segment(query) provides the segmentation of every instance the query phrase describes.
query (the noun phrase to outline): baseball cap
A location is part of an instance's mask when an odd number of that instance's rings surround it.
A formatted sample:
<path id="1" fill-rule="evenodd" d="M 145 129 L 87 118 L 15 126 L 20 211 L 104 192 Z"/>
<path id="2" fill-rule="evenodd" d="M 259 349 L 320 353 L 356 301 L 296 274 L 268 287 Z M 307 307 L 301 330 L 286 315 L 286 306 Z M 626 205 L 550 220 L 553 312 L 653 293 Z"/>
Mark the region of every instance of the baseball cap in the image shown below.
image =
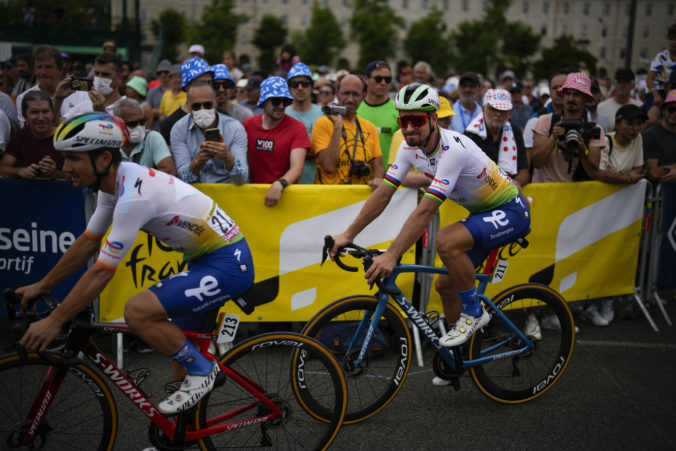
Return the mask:
<path id="1" fill-rule="evenodd" d="M 293 100 L 286 82 L 283 78 L 277 76 L 273 76 L 265 79 L 260 85 L 261 93 L 258 101 L 257 106 L 261 106 L 268 98 L 286 98 Z"/>
<path id="2" fill-rule="evenodd" d="M 156 69 L 156 73 L 162 71 L 171 71 L 172 67 L 172 65 L 170 61 L 165 59 L 161 61 L 160 61 Z"/>
<path id="3" fill-rule="evenodd" d="M 479 79 L 477 75 L 473 72 L 466 72 L 461 75 L 461 76 L 459 80 L 460 85 L 468 81 L 475 84 L 475 85 L 479 85 Z"/>
<path id="4" fill-rule="evenodd" d="M 568 89 L 573 89 L 579 91 L 583 93 L 593 99 L 593 95 L 591 92 L 591 81 L 590 77 L 583 73 L 579 72 L 576 72 L 568 74 L 566 82 L 557 90 L 557 94 L 561 97 L 563 96 L 563 90 Z"/>
<path id="5" fill-rule="evenodd" d="M 259 75 L 252 75 L 248 80 L 246 85 L 245 88 L 247 91 L 251 91 L 257 89 L 259 89 L 263 80 Z"/>
<path id="6" fill-rule="evenodd" d="M 145 97 L 147 93 L 147 81 L 143 78 L 139 76 L 135 76 L 127 82 L 126 86 L 131 88 L 141 95 L 143 97 Z"/>
<path id="7" fill-rule="evenodd" d="M 456 114 L 453 110 L 448 99 L 444 96 L 440 96 L 440 108 L 438 112 L 437 113 L 437 117 L 440 119 L 455 115 Z"/>
<path id="8" fill-rule="evenodd" d="M 664 104 L 675 102 L 676 102 L 676 90 L 670 90 L 668 94 L 663 103 Z"/>
<path id="9" fill-rule="evenodd" d="M 391 71 L 391 70 L 388 64 L 385 61 L 379 60 L 378 60 L 368 63 L 364 70 L 363 74 L 368 77 L 372 71 L 378 68 L 385 68 Z"/>
<path id="10" fill-rule="evenodd" d="M 245 78 L 241 78 L 237 81 L 236 86 L 238 88 L 246 88 L 248 83 L 248 80 Z"/>
<path id="11" fill-rule="evenodd" d="M 194 44 L 189 47 L 189 53 L 198 53 L 202 55 L 204 55 L 205 51 L 204 46 L 203 46 L 199 44 Z"/>
<path id="12" fill-rule="evenodd" d="M 181 88 L 185 88 L 192 80 L 208 72 L 213 72 L 212 68 L 209 66 L 205 60 L 199 57 L 193 57 L 184 62 L 181 66 L 181 70 L 182 80 Z"/>
<path id="13" fill-rule="evenodd" d="M 484 95 L 483 102 L 484 105 L 489 105 L 498 110 L 504 111 L 508 111 L 513 108 L 511 100 L 511 94 L 507 90 L 501 89 L 488 89 Z"/>
<path id="14" fill-rule="evenodd" d="M 641 117 L 647 119 L 648 117 L 645 111 L 640 107 L 636 105 L 632 104 L 626 104 L 619 108 L 616 113 L 615 118 L 615 122 L 617 123 L 622 120 L 629 120 L 633 119 L 637 117 Z"/>
<path id="15" fill-rule="evenodd" d="M 615 76 L 614 79 L 617 80 L 621 80 L 630 82 L 634 82 L 635 78 L 635 74 L 634 73 L 631 69 L 625 68 L 620 68 L 615 72 Z"/>
<path id="16" fill-rule="evenodd" d="M 511 70 L 506 70 L 500 75 L 499 79 L 502 80 L 506 78 L 510 78 L 516 80 L 517 78 L 515 72 Z"/>
<path id="17" fill-rule="evenodd" d="M 516 81 L 511 84 L 510 89 L 509 88 L 510 93 L 523 92 L 523 85 L 521 82 L 517 81 Z"/>
<path id="18" fill-rule="evenodd" d="M 317 70 L 319 74 L 327 74 L 331 71 L 330 70 L 329 66 L 325 65 L 321 65 Z"/>

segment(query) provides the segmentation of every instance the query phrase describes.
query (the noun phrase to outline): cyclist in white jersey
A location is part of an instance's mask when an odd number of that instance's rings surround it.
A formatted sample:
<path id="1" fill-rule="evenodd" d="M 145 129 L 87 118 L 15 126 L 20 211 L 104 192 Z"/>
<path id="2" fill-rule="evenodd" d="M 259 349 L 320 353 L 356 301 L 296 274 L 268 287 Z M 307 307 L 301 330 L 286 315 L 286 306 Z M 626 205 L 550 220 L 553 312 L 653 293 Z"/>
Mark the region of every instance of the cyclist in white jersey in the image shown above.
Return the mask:
<path id="1" fill-rule="evenodd" d="M 530 215 L 528 203 L 508 176 L 469 138 L 453 131 L 439 129 L 436 116 L 440 103 L 437 91 L 428 85 L 413 83 L 401 89 L 395 99 L 401 129 L 405 139 L 400 146 L 396 159 L 387 172 L 383 185 L 373 192 L 356 218 L 346 231 L 334 238 L 335 245 L 331 252 L 334 257 L 339 248 L 353 241 L 358 234 L 384 210 L 411 167 L 415 167 L 432 181 L 415 211 L 410 216 L 386 253 L 375 258 L 373 264 L 365 274 L 369 282 L 389 276 L 401 255 L 417 241 L 443 201 L 448 198 L 468 209 L 470 214 L 467 218 L 441 229 L 437 236 L 437 252 L 450 274 L 438 277 L 435 286 L 441 297 L 445 315 L 450 327 L 449 332 L 439 341 L 443 346 L 452 347 L 466 342 L 476 330 L 487 325 L 491 318 L 476 298 L 475 269 L 487 256 L 491 249 L 502 246 L 528 233 L 530 225 Z"/>
<path id="2" fill-rule="evenodd" d="M 222 378 L 218 365 L 208 361 L 183 334 L 181 329 L 202 330 L 208 311 L 247 291 L 254 282 L 254 270 L 250 250 L 239 228 L 211 198 L 173 176 L 135 163 L 121 162 L 120 148 L 129 134 L 121 119 L 102 113 L 85 113 L 70 118 L 59 126 L 54 135 L 54 147 L 63 153 L 65 161 L 63 170 L 74 187 L 79 189 L 90 187 L 99 191 L 96 209 L 86 228 L 51 271 L 40 281 L 16 290 L 23 295 L 22 305 L 52 288 L 82 267 L 100 249 L 96 263 L 89 268 L 62 302 L 47 318 L 32 324 L 19 343 L 29 349 L 44 350 L 66 321 L 73 317 L 97 297 L 112 278 L 117 266 L 133 245 L 139 230 L 145 230 L 173 249 L 182 252 L 189 263 L 188 270 L 168 278 L 132 297 L 125 306 L 125 320 L 133 331 L 154 349 L 170 358 L 186 370 L 174 374 L 187 373 L 179 389 L 157 406 L 162 413 L 173 414 L 190 408 L 212 389 L 217 376 Z M 102 238 L 112 224 L 111 231 L 101 247 Z"/>

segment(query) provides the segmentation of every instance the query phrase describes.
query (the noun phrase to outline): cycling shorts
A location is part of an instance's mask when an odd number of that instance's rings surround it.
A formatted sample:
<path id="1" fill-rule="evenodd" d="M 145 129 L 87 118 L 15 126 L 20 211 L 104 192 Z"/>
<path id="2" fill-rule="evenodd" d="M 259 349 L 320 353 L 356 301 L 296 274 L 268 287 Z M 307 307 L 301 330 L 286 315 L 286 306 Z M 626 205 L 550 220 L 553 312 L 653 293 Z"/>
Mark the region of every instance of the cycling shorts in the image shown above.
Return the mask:
<path id="1" fill-rule="evenodd" d="M 185 330 L 202 331 L 207 316 L 207 312 L 222 305 L 227 301 L 244 293 L 252 286 L 254 279 L 254 268 L 251 253 L 246 240 L 243 238 L 235 243 L 227 245 L 193 260 L 188 263 L 188 270 L 165 279 L 149 288 L 157 296 L 171 320 L 181 328 Z"/>
<path id="2" fill-rule="evenodd" d="M 494 209 L 485 212 L 472 214 L 468 217 L 460 221 L 468 229 L 474 240 L 474 248 L 467 253 L 476 268 L 486 259 L 491 250 L 504 246 L 527 234 L 530 229 L 530 210 L 528 202 L 520 192 L 516 197 Z"/>

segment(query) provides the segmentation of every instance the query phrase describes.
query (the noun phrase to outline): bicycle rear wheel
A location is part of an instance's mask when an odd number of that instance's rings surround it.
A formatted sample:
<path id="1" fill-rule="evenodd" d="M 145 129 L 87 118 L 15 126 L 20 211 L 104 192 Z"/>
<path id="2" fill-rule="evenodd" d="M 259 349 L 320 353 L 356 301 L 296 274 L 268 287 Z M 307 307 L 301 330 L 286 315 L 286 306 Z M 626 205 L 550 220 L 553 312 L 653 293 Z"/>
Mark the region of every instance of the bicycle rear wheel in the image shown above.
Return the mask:
<path id="1" fill-rule="evenodd" d="M 65 450 L 112 450 L 117 430 L 117 411 L 113 397 L 105 383 L 94 370 L 82 363 L 68 368 L 67 373 L 48 410 L 33 443 L 23 446 L 19 445 L 21 438 L 30 426 L 30 421 L 26 421 L 26 416 L 51 366 L 39 358 L 38 354 L 28 354 L 27 359 L 22 361 L 17 354 L 0 357 L 0 448 L 5 449 L 36 449 L 60 451 Z"/>
<path id="2" fill-rule="evenodd" d="M 495 401 L 511 404 L 527 402 L 540 396 L 552 387 L 560 378 L 570 361 L 574 345 L 574 327 L 572 315 L 565 301 L 558 292 L 544 285 L 536 284 L 522 284 L 509 288 L 496 296 L 492 301 L 509 319 L 518 328 L 533 342 L 534 348 L 526 353 L 490 361 L 480 366 L 470 368 L 471 377 L 481 392 Z M 500 321 L 495 313 L 488 309 L 493 318 L 488 326 L 474 335 L 470 342 L 470 359 L 499 354 L 523 347 L 523 341 Z M 498 343 L 504 343 L 499 347 L 492 349 Z M 558 328 L 554 327 L 558 323 Z"/>
<path id="3" fill-rule="evenodd" d="M 334 302 L 320 311 L 306 324 L 301 333 L 317 339 L 329 348 L 336 356 L 346 374 L 348 393 L 348 406 L 345 419 L 346 424 L 356 423 L 370 417 L 379 411 L 391 401 L 401 387 L 410 367 L 411 355 L 411 336 L 405 320 L 392 304 L 387 304 L 376 330 L 371 339 L 371 344 L 368 354 L 359 367 L 355 368 L 353 363 L 359 354 L 363 336 L 358 339 L 350 352 L 346 353 L 347 348 L 353 340 L 358 325 L 365 316 L 371 319 L 379 300 L 374 296 L 358 295 L 344 298 Z"/>
<path id="4" fill-rule="evenodd" d="M 345 379 L 337 362 L 330 352 L 318 342 L 301 334 L 273 332 L 257 336 L 238 344 L 221 359 L 221 363 L 260 387 L 267 397 L 283 410 L 282 416 L 271 421 L 263 422 L 255 420 L 270 413 L 269 407 L 233 380 L 229 380 L 205 396 L 196 408 L 196 429 L 204 429 L 211 425 L 213 418 L 239 409 L 248 404 L 252 407 L 223 421 L 229 423 L 237 421 L 248 420 L 246 425 L 233 428 L 221 434 L 209 436 L 199 442 L 200 447 L 205 450 L 226 449 L 250 449 L 255 448 L 301 450 L 322 450 L 328 448 L 336 436 L 344 418 L 347 399 Z"/>

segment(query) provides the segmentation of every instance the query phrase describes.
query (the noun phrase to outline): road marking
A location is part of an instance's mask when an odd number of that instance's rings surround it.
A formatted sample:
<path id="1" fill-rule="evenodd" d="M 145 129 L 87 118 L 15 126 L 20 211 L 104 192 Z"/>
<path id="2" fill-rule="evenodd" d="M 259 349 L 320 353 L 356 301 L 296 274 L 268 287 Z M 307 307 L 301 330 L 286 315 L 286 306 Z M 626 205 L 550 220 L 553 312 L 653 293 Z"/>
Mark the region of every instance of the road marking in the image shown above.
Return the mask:
<path id="1" fill-rule="evenodd" d="M 653 349 L 676 350 L 676 344 L 662 343 L 631 342 L 627 341 L 620 341 L 618 342 L 614 341 L 594 340 L 576 339 L 575 343 L 576 345 L 589 346 L 612 347 L 637 348 L 642 349 Z"/>

